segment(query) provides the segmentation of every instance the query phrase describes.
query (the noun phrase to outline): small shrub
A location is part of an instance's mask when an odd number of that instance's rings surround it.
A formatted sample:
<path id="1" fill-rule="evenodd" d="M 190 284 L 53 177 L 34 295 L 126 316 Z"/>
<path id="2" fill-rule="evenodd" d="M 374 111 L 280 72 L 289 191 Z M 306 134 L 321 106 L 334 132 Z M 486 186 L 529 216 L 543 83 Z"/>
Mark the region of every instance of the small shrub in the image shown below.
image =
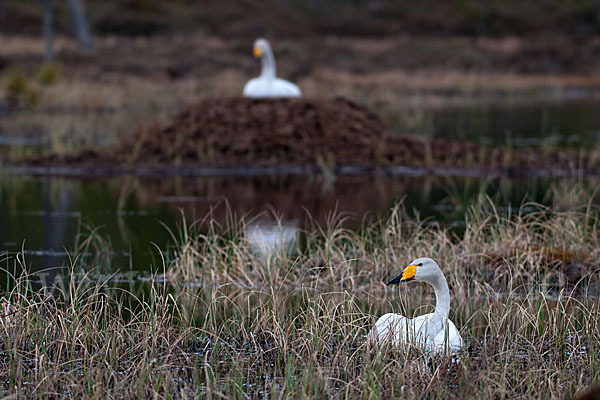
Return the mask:
<path id="1" fill-rule="evenodd" d="M 41 85 L 46 86 L 50 86 L 58 82 L 60 75 L 60 69 L 59 65 L 55 63 L 50 62 L 48 63 L 44 63 L 38 68 L 36 76 L 37 80 Z"/>
<path id="2" fill-rule="evenodd" d="M 25 72 L 18 68 L 14 68 L 7 71 L 3 81 L 3 85 L 9 102 L 31 109 L 36 107 L 39 103 L 41 91 L 31 84 L 30 80 L 25 73 Z"/>

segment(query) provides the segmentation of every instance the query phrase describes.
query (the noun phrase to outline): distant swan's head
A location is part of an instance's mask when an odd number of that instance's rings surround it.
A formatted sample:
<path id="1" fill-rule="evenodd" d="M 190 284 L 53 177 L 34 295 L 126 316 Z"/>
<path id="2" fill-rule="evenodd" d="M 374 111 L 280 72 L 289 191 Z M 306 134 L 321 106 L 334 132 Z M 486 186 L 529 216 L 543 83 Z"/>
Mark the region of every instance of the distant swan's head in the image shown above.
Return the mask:
<path id="1" fill-rule="evenodd" d="M 441 270 L 435 261 L 429 258 L 418 258 L 413 261 L 403 270 L 402 274 L 387 282 L 387 285 L 397 284 L 404 281 L 405 282 L 415 280 L 415 281 L 430 282 L 440 276 Z"/>
<path id="2" fill-rule="evenodd" d="M 255 40 L 253 48 L 253 53 L 255 58 L 260 58 L 265 54 L 271 51 L 271 47 L 266 39 L 265 39 L 260 38 Z"/>

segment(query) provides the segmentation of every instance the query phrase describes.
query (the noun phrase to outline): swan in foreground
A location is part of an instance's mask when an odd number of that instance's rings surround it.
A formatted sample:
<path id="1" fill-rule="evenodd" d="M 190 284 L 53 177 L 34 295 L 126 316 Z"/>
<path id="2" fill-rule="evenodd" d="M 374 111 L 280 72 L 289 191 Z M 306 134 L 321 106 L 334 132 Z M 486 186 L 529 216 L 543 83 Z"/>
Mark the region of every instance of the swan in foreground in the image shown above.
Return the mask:
<path id="1" fill-rule="evenodd" d="M 440 268 L 435 261 L 429 258 L 418 258 L 412 262 L 403 270 L 402 274 L 389 281 L 387 285 L 395 284 L 414 280 L 428 283 L 434 288 L 436 299 L 436 306 L 434 312 L 411 319 L 398 314 L 390 313 L 385 314 L 378 319 L 372 332 L 373 338 L 381 344 L 391 340 L 394 345 L 412 344 L 422 348 L 428 353 L 448 354 L 460 351 L 463 347 L 463 341 L 461 335 L 452 321 L 448 319 L 450 303 L 449 289 L 445 278 Z"/>
<path id="2" fill-rule="evenodd" d="M 297 85 L 285 80 L 276 77 L 276 67 L 273 52 L 267 40 L 263 39 L 257 39 L 254 44 L 253 52 L 255 57 L 261 59 L 262 67 L 260 77 L 252 79 L 245 84 L 243 91 L 243 96 L 254 98 L 301 97 L 301 92 Z"/>

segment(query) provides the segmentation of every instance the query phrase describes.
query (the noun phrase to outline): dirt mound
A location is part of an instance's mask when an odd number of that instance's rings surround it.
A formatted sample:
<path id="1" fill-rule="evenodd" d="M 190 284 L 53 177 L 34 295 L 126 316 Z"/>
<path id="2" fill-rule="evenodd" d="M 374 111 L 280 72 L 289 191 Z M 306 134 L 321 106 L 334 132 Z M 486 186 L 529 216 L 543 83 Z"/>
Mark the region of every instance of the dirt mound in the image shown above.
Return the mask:
<path id="1" fill-rule="evenodd" d="M 380 120 L 367 109 L 345 99 L 277 99 L 261 100 L 242 98 L 209 98 L 192 105 L 175 116 L 169 124 L 148 129 L 141 129 L 110 151 L 91 149 L 64 156 L 50 155 L 27 160 L 29 164 L 41 166 L 67 166 L 121 168 L 155 168 L 160 169 L 210 167 L 216 168 L 289 167 L 332 169 L 349 166 L 370 169 L 397 165 L 420 167 L 461 162 L 468 153 L 477 153 L 475 144 L 468 142 L 455 143 L 436 140 L 428 140 L 388 134 Z"/>
<path id="2" fill-rule="evenodd" d="M 184 165 L 195 164 L 215 166 L 237 166 L 250 165 L 257 166 L 338 165 L 372 165 L 385 148 L 386 137 L 383 125 L 374 114 L 350 101 L 342 99 L 327 100 L 323 99 L 283 99 L 261 100 L 241 98 L 204 99 L 177 115 L 168 126 L 138 132 L 126 147 L 134 150 L 133 158 L 146 164 L 169 164 Z"/>
<path id="3" fill-rule="evenodd" d="M 600 174 L 600 161 L 595 153 L 565 149 L 547 149 L 543 150 L 490 148 L 466 141 L 451 141 L 389 134 L 376 116 L 363 107 L 345 99 L 293 99 L 259 100 L 240 98 L 204 99 L 181 112 L 167 125 L 138 131 L 114 149 L 106 150 L 90 149 L 61 157 L 55 154 L 23 160 L 29 166 L 54 167 L 62 166 L 123 171 L 148 170 L 161 171 L 186 170 L 200 168 L 233 168 L 239 171 L 259 167 L 277 167 L 280 172 L 290 168 L 337 170 L 341 167 L 363 167 L 354 171 L 377 170 L 401 174 L 404 167 L 415 167 L 444 174 L 465 171 L 489 172 L 522 175 L 541 169 L 562 173 L 573 170 L 573 165 L 578 165 L 580 169 Z"/>

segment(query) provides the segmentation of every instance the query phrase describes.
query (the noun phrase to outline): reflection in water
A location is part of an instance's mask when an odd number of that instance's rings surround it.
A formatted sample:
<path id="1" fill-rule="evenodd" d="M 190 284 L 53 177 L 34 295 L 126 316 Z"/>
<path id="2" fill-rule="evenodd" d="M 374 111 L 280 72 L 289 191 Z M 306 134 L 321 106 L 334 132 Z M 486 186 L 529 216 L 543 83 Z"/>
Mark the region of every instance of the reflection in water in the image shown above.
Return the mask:
<path id="1" fill-rule="evenodd" d="M 69 263 L 62 253 L 65 249 L 83 265 L 96 267 L 102 273 L 155 270 L 162 267 L 163 261 L 156 247 L 165 250 L 172 241 L 168 228 L 178 237 L 182 211 L 188 222 L 204 219 L 208 216 L 224 226 L 240 218 L 249 221 L 269 210 L 284 221 L 281 227 L 263 221 L 261 225 L 249 225 L 246 234 L 260 252 L 285 247 L 297 237 L 297 229 L 302 229 L 309 218 L 322 225 L 334 215 L 351 216 L 343 222 L 347 228 L 358 228 L 364 220 L 385 217 L 392 206 L 401 199 L 408 212 L 415 210 L 426 223 L 438 222 L 450 226 L 463 227 L 465 213 L 484 195 L 490 197 L 499 210 L 522 206 L 524 201 L 535 201 L 545 204 L 552 203 L 552 196 L 547 196 L 549 186 L 560 180 L 556 179 L 533 178 L 519 179 L 501 178 L 406 176 L 383 177 L 363 176 L 340 176 L 329 185 L 317 177 L 302 176 L 256 177 L 143 177 L 127 176 L 91 179 L 46 178 L 4 175 L 0 179 L 0 254 L 24 252 L 28 268 L 32 272 Z M 598 185 L 597 177 L 582 180 L 588 188 Z M 578 192 L 572 197 L 578 199 L 582 195 Z M 4 263 L 3 268 L 12 267 Z"/>
<path id="2" fill-rule="evenodd" d="M 42 262 L 43 273 L 37 273 L 47 294 L 51 294 L 57 277 L 65 263 L 65 254 L 58 255 L 58 251 L 64 249 L 70 241 L 66 240 L 66 232 L 72 200 L 72 183 L 63 181 L 58 179 L 51 179 L 46 176 L 43 180 L 43 208 L 44 212 L 43 223 L 43 244 L 45 252 Z M 56 194 L 56 198 L 52 199 L 54 194 Z"/>
<path id="3" fill-rule="evenodd" d="M 272 255 L 282 251 L 287 251 L 296 243 L 298 231 L 295 223 L 289 222 L 272 223 L 256 222 L 247 225 L 245 229 L 245 235 L 251 250 L 264 259 L 268 259 Z"/>

